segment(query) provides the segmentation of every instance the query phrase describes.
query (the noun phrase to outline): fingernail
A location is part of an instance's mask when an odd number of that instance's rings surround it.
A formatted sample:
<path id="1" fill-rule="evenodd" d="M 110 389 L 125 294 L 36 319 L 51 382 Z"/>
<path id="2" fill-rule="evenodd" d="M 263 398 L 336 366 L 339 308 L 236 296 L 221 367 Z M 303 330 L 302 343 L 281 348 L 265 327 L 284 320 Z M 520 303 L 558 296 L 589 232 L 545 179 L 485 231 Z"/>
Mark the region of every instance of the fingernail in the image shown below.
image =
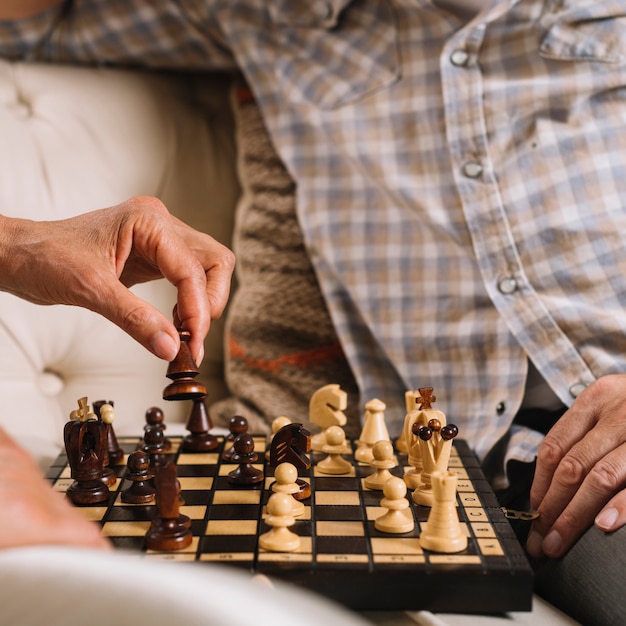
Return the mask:
<path id="1" fill-rule="evenodd" d="M 178 348 L 176 343 L 171 336 L 161 330 L 153 336 L 151 342 L 151 346 L 154 353 L 159 357 L 165 360 L 170 361 L 174 360 L 178 352 Z"/>
<path id="2" fill-rule="evenodd" d="M 562 548 L 562 539 L 560 535 L 557 531 L 553 530 L 547 534 L 543 541 L 542 546 L 543 552 L 547 555 L 552 557 L 556 557 L 560 556 Z"/>
<path id="3" fill-rule="evenodd" d="M 197 366 L 200 366 L 203 360 L 204 356 L 204 346 L 201 346 L 199 350 L 199 351 L 196 362 Z"/>
<path id="4" fill-rule="evenodd" d="M 542 546 L 543 538 L 544 537 L 535 531 L 530 531 L 526 544 L 526 549 L 531 557 L 539 558 L 543 556 Z"/>
<path id="5" fill-rule="evenodd" d="M 600 529 L 606 532 L 611 531 L 618 517 L 618 513 L 617 509 L 613 508 L 609 508 L 600 512 L 600 514 L 596 517 L 595 521 L 595 525 Z"/>

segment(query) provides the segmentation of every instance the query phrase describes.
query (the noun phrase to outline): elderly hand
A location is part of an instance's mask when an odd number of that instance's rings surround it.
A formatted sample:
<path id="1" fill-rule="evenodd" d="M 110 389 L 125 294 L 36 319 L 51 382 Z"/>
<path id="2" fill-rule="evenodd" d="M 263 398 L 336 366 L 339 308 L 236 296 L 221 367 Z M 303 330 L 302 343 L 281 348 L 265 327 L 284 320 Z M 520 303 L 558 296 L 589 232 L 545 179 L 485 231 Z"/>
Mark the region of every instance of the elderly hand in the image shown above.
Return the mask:
<path id="1" fill-rule="evenodd" d="M 234 262 L 233 253 L 208 235 L 194 230 L 170 214 L 159 200 L 149 197 L 136 197 L 116 206 L 57 221 L 42 222 L 0 217 L 0 288 L 35 303 L 77 305 L 93 310 L 118 325 L 158 357 L 171 361 L 177 354 L 179 341 L 176 325 L 191 332 L 190 349 L 198 364 L 203 358 L 203 342 L 212 320 L 220 316 L 227 302 Z M 158 310 L 129 291 L 129 286 L 165 276 L 178 290 L 173 324 Z"/>
<path id="2" fill-rule="evenodd" d="M 0 431 L 0 549 L 22 546 L 60 544 L 99 548 L 107 548 L 111 546 L 101 535 L 99 525 L 87 520 L 85 516 L 67 502 L 62 494 L 55 491 L 42 475 L 35 461 L 8 436 L 1 428 Z"/>
<path id="3" fill-rule="evenodd" d="M 547 435 L 539 450 L 536 473 L 531 492 L 531 507 L 539 512 L 540 516 L 533 524 L 527 544 L 529 555 L 536 557 L 545 556 L 557 558 L 565 554 L 580 536 L 594 523 L 598 529 L 607 532 L 615 531 L 626 523 L 626 393 L 626 375 L 610 375 L 597 380 L 583 392 Z"/>

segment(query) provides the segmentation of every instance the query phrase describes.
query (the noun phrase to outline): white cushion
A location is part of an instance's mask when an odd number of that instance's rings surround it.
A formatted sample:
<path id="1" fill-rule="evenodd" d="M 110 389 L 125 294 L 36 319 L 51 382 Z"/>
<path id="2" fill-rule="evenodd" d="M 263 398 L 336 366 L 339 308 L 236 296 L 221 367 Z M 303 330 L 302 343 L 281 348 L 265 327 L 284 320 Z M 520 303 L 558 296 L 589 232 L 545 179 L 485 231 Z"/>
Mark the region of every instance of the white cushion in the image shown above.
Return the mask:
<path id="1" fill-rule="evenodd" d="M 160 197 L 171 211 L 189 223 L 229 245 L 234 207 L 238 193 L 235 170 L 234 142 L 224 78 L 216 76 L 190 77 L 131 71 L 0 62 L 0 214 L 43 220 L 57 219 L 116 204 L 140 193 Z M 116 407 L 116 430 L 119 434 L 140 432 L 146 408 L 162 405 L 168 421 L 185 421 L 188 404 L 163 402 L 161 398 L 167 364 L 157 359 L 111 323 L 93 313 L 73 307 L 39 307 L 0 292 L 0 423 L 45 464 L 60 450 L 62 427 L 79 397 L 114 400 Z M 218 322 L 208 337 L 201 378 L 209 388 L 209 401 L 223 396 L 222 329 Z M 176 299 L 174 289 L 163 281 L 137 287 L 136 291 L 169 316 Z"/>

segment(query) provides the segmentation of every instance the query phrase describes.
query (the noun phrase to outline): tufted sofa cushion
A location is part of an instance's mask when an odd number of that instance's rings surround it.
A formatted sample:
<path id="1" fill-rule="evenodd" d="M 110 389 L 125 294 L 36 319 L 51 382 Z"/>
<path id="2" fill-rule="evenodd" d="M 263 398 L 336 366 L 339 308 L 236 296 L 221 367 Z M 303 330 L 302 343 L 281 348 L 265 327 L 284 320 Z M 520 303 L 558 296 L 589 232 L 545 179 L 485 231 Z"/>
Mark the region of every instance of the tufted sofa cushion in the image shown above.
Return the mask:
<path id="1" fill-rule="evenodd" d="M 239 193 L 236 180 L 233 132 L 225 76 L 176 76 L 120 70 L 0 62 L 0 214 L 43 220 L 53 220 L 112 205 L 138 194 L 158 196 L 176 216 L 230 245 L 234 208 Z M 152 405 L 162 406 L 169 422 L 185 421 L 187 406 L 161 401 L 166 366 L 111 323 L 89 311 L 65 306 L 39 307 L 0 292 L 0 423 L 46 466 L 62 446 L 62 426 L 80 396 L 115 401 L 117 433 L 137 433 L 144 422 L 145 410 Z M 211 400 L 224 396 L 222 334 L 221 323 L 215 323 L 209 335 L 200 379 L 207 384 Z M 163 281 L 135 287 L 135 291 L 169 316 L 176 298 L 172 287 Z"/>

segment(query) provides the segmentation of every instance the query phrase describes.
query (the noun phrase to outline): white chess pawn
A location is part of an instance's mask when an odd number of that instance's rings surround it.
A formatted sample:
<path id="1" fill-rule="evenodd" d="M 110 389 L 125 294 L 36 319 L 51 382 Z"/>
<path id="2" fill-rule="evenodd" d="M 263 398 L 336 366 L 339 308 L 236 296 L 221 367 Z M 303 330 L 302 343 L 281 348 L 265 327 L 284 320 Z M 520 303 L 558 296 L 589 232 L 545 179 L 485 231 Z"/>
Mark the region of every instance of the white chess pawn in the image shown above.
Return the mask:
<path id="1" fill-rule="evenodd" d="M 468 541 L 467 536 L 464 532 L 458 517 L 456 505 L 456 496 L 457 478 L 455 474 L 447 471 L 436 471 L 431 474 L 433 497 L 432 507 L 426 525 L 419 538 L 421 547 L 434 552 L 449 553 L 455 553 L 466 549 Z"/>
<path id="2" fill-rule="evenodd" d="M 340 426 L 332 426 L 325 430 L 326 444 L 322 447 L 322 451 L 329 456 L 320 461 L 316 466 L 319 472 L 332 475 L 339 475 L 351 473 L 352 468 L 351 463 L 341 456 L 345 451 L 345 444 L 346 438 L 345 433 Z"/>
<path id="3" fill-rule="evenodd" d="M 414 529 L 414 521 L 410 511 L 405 511 L 410 505 L 406 497 L 407 487 L 403 480 L 398 477 L 392 476 L 385 484 L 383 488 L 384 497 L 379 504 L 388 511 L 376 519 L 374 523 L 376 529 L 382 532 L 391 533 L 407 533 Z"/>
<path id="4" fill-rule="evenodd" d="M 359 462 L 368 463 L 373 459 L 372 448 L 377 441 L 384 440 L 390 440 L 389 434 L 385 422 L 385 416 L 384 412 L 386 408 L 386 404 L 379 399 L 375 398 L 366 403 L 365 408 L 365 412 L 364 425 L 357 443 L 357 449 L 355 453 L 355 459 Z"/>
<path id="5" fill-rule="evenodd" d="M 267 532 L 262 534 L 259 538 L 259 546 L 263 549 L 275 552 L 292 552 L 298 549 L 300 545 L 300 537 L 287 528 L 295 523 L 295 519 L 291 514 L 292 506 L 291 501 L 293 498 L 289 494 L 283 493 L 275 493 L 270 496 L 267 506 L 268 515 L 264 521 L 272 528 Z"/>
<path id="6" fill-rule="evenodd" d="M 297 483 L 298 473 L 296 467 L 291 463 L 283 462 L 276 467 L 274 473 L 275 481 L 271 486 L 271 490 L 275 493 L 284 493 L 290 495 L 292 502 L 292 506 L 291 515 L 295 517 L 303 515 L 305 511 L 305 505 L 301 502 L 295 499 L 294 494 L 300 491 L 300 487 Z"/>
<path id="7" fill-rule="evenodd" d="M 394 458 L 394 453 L 393 446 L 390 441 L 382 440 L 375 443 L 372 449 L 373 459 L 369 464 L 377 470 L 364 479 L 364 485 L 367 489 L 378 490 L 382 490 L 384 485 L 392 475 L 389 470 L 396 466 L 396 462 Z"/>

